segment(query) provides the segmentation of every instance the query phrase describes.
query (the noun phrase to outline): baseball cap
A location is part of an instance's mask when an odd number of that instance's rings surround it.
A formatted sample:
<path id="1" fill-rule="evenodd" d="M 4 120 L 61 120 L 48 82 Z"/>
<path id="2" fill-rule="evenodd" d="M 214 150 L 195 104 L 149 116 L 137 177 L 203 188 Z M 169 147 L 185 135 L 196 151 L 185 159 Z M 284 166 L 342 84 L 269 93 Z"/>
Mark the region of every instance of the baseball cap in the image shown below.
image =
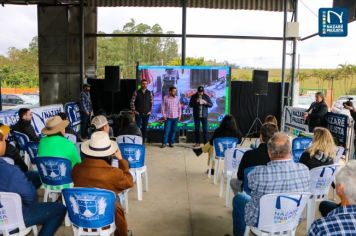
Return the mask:
<path id="1" fill-rule="evenodd" d="M 95 126 L 96 129 L 100 129 L 109 123 L 108 122 L 108 121 L 106 117 L 102 115 L 97 115 L 99 116 L 95 116 L 92 121 L 91 123 L 94 127 Z"/>
<path id="2" fill-rule="evenodd" d="M 204 92 L 204 87 L 203 86 L 199 86 L 197 90 L 199 91 L 197 92 Z"/>

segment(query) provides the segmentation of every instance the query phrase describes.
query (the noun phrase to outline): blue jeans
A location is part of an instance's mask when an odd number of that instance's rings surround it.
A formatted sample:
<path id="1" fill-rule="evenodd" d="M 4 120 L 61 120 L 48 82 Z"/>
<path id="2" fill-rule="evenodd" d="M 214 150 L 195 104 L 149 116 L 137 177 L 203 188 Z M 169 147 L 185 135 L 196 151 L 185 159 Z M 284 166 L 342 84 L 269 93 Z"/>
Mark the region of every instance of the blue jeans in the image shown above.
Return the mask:
<path id="1" fill-rule="evenodd" d="M 141 129 L 142 134 L 143 142 L 145 142 L 147 130 L 148 123 L 149 119 L 149 115 L 138 114 L 140 115 L 136 115 L 136 122 L 137 126 Z"/>
<path id="2" fill-rule="evenodd" d="M 203 140 L 205 145 L 208 141 L 208 122 L 207 118 L 204 118 L 194 117 L 195 131 L 195 142 L 198 144 L 200 144 L 200 123 L 202 123 L 203 135 Z"/>
<path id="3" fill-rule="evenodd" d="M 90 121 L 90 114 L 89 116 L 86 114 L 82 112 L 81 115 L 81 129 L 80 127 L 81 135 L 82 139 L 84 139 L 88 138 L 88 129 Z"/>
<path id="4" fill-rule="evenodd" d="M 164 135 L 163 144 L 167 144 L 168 140 L 170 144 L 174 144 L 175 138 L 176 133 L 177 129 L 178 118 L 169 118 L 165 121 L 164 128 Z"/>
<path id="5" fill-rule="evenodd" d="M 245 207 L 247 203 L 251 201 L 251 197 L 248 195 L 244 193 L 237 193 L 233 199 L 233 210 L 232 214 L 233 218 L 233 230 L 234 236 L 243 236 L 245 231 L 246 226 L 245 217 Z"/>
<path id="6" fill-rule="evenodd" d="M 60 203 L 50 202 L 45 203 L 41 202 L 42 203 L 36 203 L 29 206 L 23 206 L 23 212 L 24 222 L 27 228 L 34 225 L 43 225 L 38 235 L 39 236 L 44 236 L 55 235 L 55 233 L 62 223 L 66 213 L 66 207 Z"/>
<path id="7" fill-rule="evenodd" d="M 28 171 L 25 173 L 25 177 L 26 176 L 28 180 L 30 180 L 36 189 L 38 189 L 42 184 L 39 174 L 37 171 Z"/>

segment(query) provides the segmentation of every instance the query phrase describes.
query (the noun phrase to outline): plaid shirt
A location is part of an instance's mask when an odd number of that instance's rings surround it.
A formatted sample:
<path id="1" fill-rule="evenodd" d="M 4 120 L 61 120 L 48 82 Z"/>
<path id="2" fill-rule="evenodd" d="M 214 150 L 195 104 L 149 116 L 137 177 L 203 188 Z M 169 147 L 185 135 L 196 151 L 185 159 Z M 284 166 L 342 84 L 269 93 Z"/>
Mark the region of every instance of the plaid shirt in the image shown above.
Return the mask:
<path id="1" fill-rule="evenodd" d="M 92 112 L 92 104 L 91 100 L 90 93 L 82 91 L 80 94 L 80 108 L 81 112 L 90 113 Z"/>
<path id="2" fill-rule="evenodd" d="M 170 118 L 180 118 L 181 116 L 181 110 L 179 98 L 176 95 L 174 98 L 170 96 L 165 96 L 162 105 L 162 113 L 163 117 Z"/>
<path id="3" fill-rule="evenodd" d="M 248 175 L 248 185 L 251 190 L 251 196 L 252 198 L 250 202 L 246 204 L 245 211 L 245 220 L 247 225 L 256 227 L 258 222 L 260 198 L 265 194 L 289 192 L 306 192 L 310 190 L 310 181 L 309 170 L 305 165 L 297 163 L 291 160 L 270 161 L 266 166 L 256 166 Z"/>
<path id="4" fill-rule="evenodd" d="M 344 207 L 339 207 L 330 212 L 327 217 L 321 218 L 315 221 L 312 225 L 309 231 L 308 236 L 321 236 L 323 235 L 334 236 L 338 235 L 343 236 L 352 236 L 356 235 L 356 205 L 351 205 Z"/>

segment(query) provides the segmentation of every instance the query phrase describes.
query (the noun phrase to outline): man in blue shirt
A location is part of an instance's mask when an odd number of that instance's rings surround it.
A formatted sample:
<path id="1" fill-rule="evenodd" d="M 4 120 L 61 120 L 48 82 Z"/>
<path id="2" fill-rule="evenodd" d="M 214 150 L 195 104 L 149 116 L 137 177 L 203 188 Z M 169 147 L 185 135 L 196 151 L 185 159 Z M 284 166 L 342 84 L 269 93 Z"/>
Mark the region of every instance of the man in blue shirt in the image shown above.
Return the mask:
<path id="1" fill-rule="evenodd" d="M 35 187 L 18 167 L 10 164 L 0 157 L 0 192 L 12 192 L 20 195 L 22 202 L 23 215 L 26 228 L 35 225 L 43 225 L 38 235 L 41 236 L 45 236 L 54 235 L 57 230 L 62 223 L 66 212 L 66 207 L 59 203 L 37 203 L 37 193 Z M 0 131 L 0 156 L 4 155 L 6 146 L 5 139 L 2 133 Z"/>
<path id="2" fill-rule="evenodd" d="M 356 181 L 356 161 L 353 160 L 348 162 L 346 166 L 339 171 L 336 176 L 336 190 L 337 194 L 341 200 L 341 206 L 335 209 L 328 214 L 327 217 L 324 217 L 317 220 L 312 224 L 308 234 L 308 236 L 336 235 L 341 236 L 356 235 L 356 189 L 355 185 Z"/>

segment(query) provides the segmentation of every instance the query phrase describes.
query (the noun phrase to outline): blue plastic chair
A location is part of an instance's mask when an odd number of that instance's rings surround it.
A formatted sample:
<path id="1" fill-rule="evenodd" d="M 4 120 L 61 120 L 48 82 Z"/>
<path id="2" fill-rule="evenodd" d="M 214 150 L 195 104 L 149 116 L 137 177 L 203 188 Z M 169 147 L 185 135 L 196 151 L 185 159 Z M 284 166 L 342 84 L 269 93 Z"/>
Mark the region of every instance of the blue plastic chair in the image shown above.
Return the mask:
<path id="1" fill-rule="evenodd" d="M 30 142 L 29 137 L 25 134 L 17 131 L 13 131 L 13 134 L 16 140 L 16 142 L 19 148 L 21 156 L 25 157 L 24 158 L 24 160 L 27 166 L 29 167 L 31 166 L 31 162 L 27 147 L 29 142 Z"/>
<path id="2" fill-rule="evenodd" d="M 27 143 L 27 152 L 29 155 L 31 163 L 34 165 L 36 164 L 35 161 L 36 156 L 37 158 L 38 152 L 39 142 L 31 141 Z"/>
<path id="3" fill-rule="evenodd" d="M 249 167 L 244 170 L 244 179 L 243 188 L 245 193 L 249 195 L 251 194 L 251 190 L 248 186 L 248 175 L 251 171 L 255 169 L 255 165 L 254 167 Z"/>
<path id="4" fill-rule="evenodd" d="M 73 184 L 71 176 L 71 169 L 72 171 L 71 161 L 67 159 L 59 157 L 36 157 L 36 162 L 37 168 L 39 172 L 41 180 L 45 189 L 44 202 L 47 202 L 49 194 L 52 193 L 56 194 L 60 193 L 63 188 L 73 187 Z"/>
<path id="5" fill-rule="evenodd" d="M 114 222 L 115 216 L 115 193 L 111 191 L 93 188 L 69 188 L 61 190 L 66 204 L 74 235 L 111 235 L 117 229 Z"/>
<path id="6" fill-rule="evenodd" d="M 312 142 L 312 138 L 306 137 L 296 137 L 298 138 L 294 138 L 292 142 L 292 149 L 293 159 L 295 162 L 299 162 L 301 156 L 305 150 L 306 149 L 310 146 Z"/>
<path id="7" fill-rule="evenodd" d="M 140 201 L 142 201 L 142 176 L 144 173 L 145 185 L 145 190 L 147 193 L 148 189 L 148 172 L 147 168 L 145 164 L 145 148 L 143 145 L 128 143 L 119 143 L 119 148 L 124 159 L 128 161 L 130 169 L 135 172 L 136 176 L 137 187 L 138 199 Z"/>
<path id="8" fill-rule="evenodd" d="M 239 139 L 232 137 L 223 137 L 221 138 L 216 138 L 213 143 L 215 152 L 215 160 L 216 158 L 215 165 L 214 184 L 217 184 L 220 173 L 220 166 L 221 160 L 223 160 L 225 156 L 225 152 L 227 149 L 236 148 L 236 147 L 239 143 Z M 211 157 L 209 165 L 208 177 L 210 178 L 211 176 L 211 171 L 213 163 L 213 159 Z"/>

